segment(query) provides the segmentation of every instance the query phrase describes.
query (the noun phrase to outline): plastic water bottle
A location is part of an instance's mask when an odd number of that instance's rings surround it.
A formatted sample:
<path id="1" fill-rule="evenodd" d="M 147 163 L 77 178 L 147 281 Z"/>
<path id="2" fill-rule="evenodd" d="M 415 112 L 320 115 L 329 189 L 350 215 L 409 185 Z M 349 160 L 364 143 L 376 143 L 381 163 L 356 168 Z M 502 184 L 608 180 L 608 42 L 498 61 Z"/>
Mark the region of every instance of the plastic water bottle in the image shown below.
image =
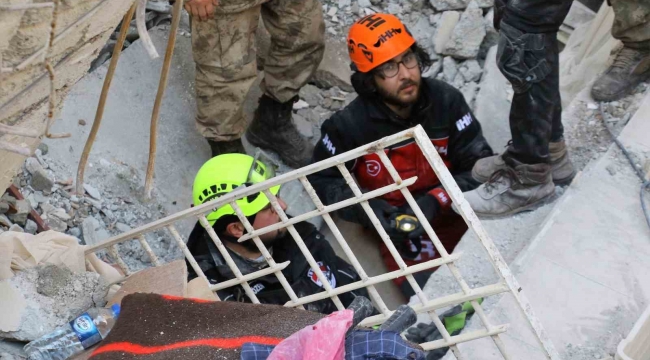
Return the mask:
<path id="1" fill-rule="evenodd" d="M 82 352 L 86 349 L 98 343 L 107 336 L 114 324 L 120 312 L 120 306 L 116 304 L 109 309 L 103 308 L 92 308 L 74 319 L 67 324 L 59 327 L 51 333 L 43 336 L 25 345 L 24 350 L 30 360 L 64 360 Z"/>

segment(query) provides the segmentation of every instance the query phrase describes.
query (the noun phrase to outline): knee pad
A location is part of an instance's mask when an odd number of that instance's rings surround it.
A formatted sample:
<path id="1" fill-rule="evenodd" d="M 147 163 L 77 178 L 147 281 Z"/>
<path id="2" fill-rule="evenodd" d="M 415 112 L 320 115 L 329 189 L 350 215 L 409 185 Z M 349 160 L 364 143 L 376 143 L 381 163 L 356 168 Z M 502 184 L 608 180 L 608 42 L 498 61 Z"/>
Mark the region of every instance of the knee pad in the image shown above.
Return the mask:
<path id="1" fill-rule="evenodd" d="M 500 36 L 498 44 L 497 59 L 497 63 L 499 68 L 503 74 L 512 84 L 515 93 L 523 93 L 529 90 L 532 85 L 545 79 L 552 71 L 552 66 L 549 58 L 556 55 L 557 47 L 553 42 L 556 33 L 525 33 L 511 26 L 504 22 L 501 22 Z"/>

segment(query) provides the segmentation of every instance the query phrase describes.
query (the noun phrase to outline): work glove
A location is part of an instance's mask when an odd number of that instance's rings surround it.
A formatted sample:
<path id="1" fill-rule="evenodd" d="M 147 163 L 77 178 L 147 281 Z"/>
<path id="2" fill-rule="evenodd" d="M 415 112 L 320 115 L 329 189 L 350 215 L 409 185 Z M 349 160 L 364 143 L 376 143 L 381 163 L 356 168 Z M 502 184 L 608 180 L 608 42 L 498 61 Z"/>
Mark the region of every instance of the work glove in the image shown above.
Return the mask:
<path id="1" fill-rule="evenodd" d="M 420 197 L 416 201 L 418 206 L 422 211 L 429 223 L 431 223 L 436 216 L 441 212 L 441 206 L 438 200 L 431 194 L 427 193 Z M 417 239 L 426 234 L 423 226 L 420 223 L 417 228 L 408 234 L 408 238 L 412 240 Z M 409 207 L 405 213 L 409 215 L 415 216 L 414 211 Z"/>
<path id="2" fill-rule="evenodd" d="M 399 231 L 392 226 L 391 222 L 392 216 L 399 211 L 399 208 L 391 205 L 386 200 L 379 198 L 369 199 L 368 203 L 379 220 L 381 225 L 393 241 L 397 239 L 406 239 L 405 233 Z M 367 222 L 364 225 L 369 228 L 373 228 L 374 227 L 364 210 L 363 215 Z"/>
<path id="3" fill-rule="evenodd" d="M 444 313 L 439 317 L 449 334 L 452 336 L 458 335 L 466 325 L 469 320 L 474 313 L 474 309 L 470 302 L 468 301 L 461 305 L 457 305 Z M 419 344 L 442 339 L 442 336 L 433 322 L 429 324 L 421 323 L 414 327 L 409 328 L 405 336 L 407 340 Z M 426 360 L 437 360 L 443 358 L 447 352 L 449 347 L 437 349 L 428 352 Z M 483 299 L 478 299 L 479 304 L 483 302 Z"/>

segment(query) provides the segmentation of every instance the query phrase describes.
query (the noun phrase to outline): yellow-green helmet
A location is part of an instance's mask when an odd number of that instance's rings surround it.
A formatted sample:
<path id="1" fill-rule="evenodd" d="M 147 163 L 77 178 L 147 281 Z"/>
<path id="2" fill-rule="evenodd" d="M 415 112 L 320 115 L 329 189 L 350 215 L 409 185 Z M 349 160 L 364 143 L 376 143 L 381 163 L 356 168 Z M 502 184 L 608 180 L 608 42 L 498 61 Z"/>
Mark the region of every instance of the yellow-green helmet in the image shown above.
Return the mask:
<path id="1" fill-rule="evenodd" d="M 193 201 L 195 206 L 205 203 L 228 193 L 243 185 L 247 186 L 264 181 L 273 177 L 275 173 L 273 165 L 245 154 L 233 153 L 216 156 L 207 161 L 199 170 L 195 178 L 193 188 Z M 260 192 L 243 198 L 236 201 L 246 217 L 251 216 L 257 213 L 267 206 L 270 202 L 264 193 Z M 236 214 L 231 205 L 227 204 L 218 208 L 206 217 L 212 226 L 220 218 L 225 215 Z M 272 194 L 277 195 L 280 188 L 280 184 L 269 189 Z"/>

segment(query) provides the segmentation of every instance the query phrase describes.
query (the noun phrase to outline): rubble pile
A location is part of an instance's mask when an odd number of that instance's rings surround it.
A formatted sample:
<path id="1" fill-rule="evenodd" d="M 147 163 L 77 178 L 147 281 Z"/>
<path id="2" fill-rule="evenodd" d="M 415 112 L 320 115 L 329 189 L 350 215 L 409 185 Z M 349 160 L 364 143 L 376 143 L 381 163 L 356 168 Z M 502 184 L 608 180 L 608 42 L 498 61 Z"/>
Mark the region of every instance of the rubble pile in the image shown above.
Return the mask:
<path id="1" fill-rule="evenodd" d="M 483 67 L 488 50 L 497 43 L 498 35 L 493 26 L 493 0 L 361 0 L 357 1 L 345 0 L 323 0 L 323 7 L 328 35 L 343 43 L 350 25 L 361 17 L 381 12 L 394 14 L 404 21 L 420 46 L 427 50 L 435 64 L 423 76 L 435 77 L 448 83 L 461 90 L 471 108 L 480 86 Z"/>
<path id="2" fill-rule="evenodd" d="M 20 300 L 11 303 L 17 307 L 8 310 L 21 314 L 18 324 L 9 331 L 0 330 L 0 338 L 12 339 L 22 341 L 32 341 L 66 323 L 72 318 L 93 307 L 103 306 L 106 302 L 104 298 L 107 290 L 107 285 L 98 273 L 88 272 L 76 274 L 65 268 L 52 265 L 41 265 L 36 267 L 17 272 L 13 277 L 5 281 L 4 291 L 10 292 Z"/>
<path id="3" fill-rule="evenodd" d="M 123 187 L 119 189 L 111 188 L 112 182 L 94 182 L 97 178 L 86 179 L 83 195 L 74 194 L 74 188 L 69 169 L 65 169 L 54 160 L 47 157 L 47 147 L 41 145 L 34 155 L 26 160 L 22 172 L 14 180 L 14 184 L 25 199 L 20 200 L 6 193 L 0 200 L 0 233 L 10 230 L 35 234 L 38 228 L 37 223 L 30 216 L 30 211 L 35 210 L 42 220 L 44 225 L 50 229 L 76 237 L 82 245 L 96 245 L 113 236 L 150 222 L 167 214 L 160 205 L 153 202 L 145 203 L 138 200 L 139 188 L 143 182 L 139 178 L 136 171 L 123 164 L 116 164 L 103 160 L 98 164 L 88 165 L 103 168 L 106 176 L 114 176 L 122 180 Z M 165 262 L 181 257 L 181 253 L 169 234 L 161 231 L 155 234 L 147 234 L 147 240 L 158 257 Z M 119 253 L 133 272 L 150 264 L 151 260 L 138 242 L 134 240 L 118 245 Z M 106 254 L 99 254 L 105 258 Z"/>

